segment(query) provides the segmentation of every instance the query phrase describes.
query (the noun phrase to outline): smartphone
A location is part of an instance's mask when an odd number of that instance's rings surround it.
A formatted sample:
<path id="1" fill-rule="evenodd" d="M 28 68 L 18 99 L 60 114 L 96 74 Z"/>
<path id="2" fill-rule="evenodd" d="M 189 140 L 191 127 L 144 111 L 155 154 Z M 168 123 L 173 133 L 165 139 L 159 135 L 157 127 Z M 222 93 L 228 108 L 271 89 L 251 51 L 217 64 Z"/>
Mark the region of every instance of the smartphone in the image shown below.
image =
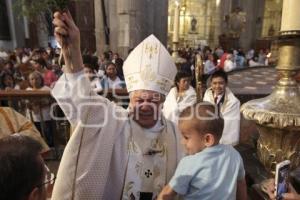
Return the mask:
<path id="1" fill-rule="evenodd" d="M 283 197 L 282 196 L 283 193 L 287 193 L 288 191 L 288 186 L 289 182 L 288 180 L 289 178 L 290 162 L 289 160 L 284 160 L 286 161 L 281 162 L 276 165 L 275 183 L 275 192 L 276 200 L 282 200 Z"/>

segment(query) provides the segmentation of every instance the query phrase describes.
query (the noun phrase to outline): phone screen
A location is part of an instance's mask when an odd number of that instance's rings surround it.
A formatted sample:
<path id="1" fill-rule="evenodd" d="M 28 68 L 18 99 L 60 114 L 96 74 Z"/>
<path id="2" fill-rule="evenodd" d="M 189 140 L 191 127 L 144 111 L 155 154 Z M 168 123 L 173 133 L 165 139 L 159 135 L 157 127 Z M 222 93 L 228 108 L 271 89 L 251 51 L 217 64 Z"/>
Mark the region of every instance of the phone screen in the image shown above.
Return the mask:
<path id="1" fill-rule="evenodd" d="M 278 176 L 277 189 L 276 198 L 277 200 L 281 200 L 283 198 L 282 195 L 283 193 L 287 193 L 288 191 L 288 183 L 289 171 L 290 165 L 288 164 L 289 165 L 285 165 L 280 168 L 279 168 L 278 172 Z"/>

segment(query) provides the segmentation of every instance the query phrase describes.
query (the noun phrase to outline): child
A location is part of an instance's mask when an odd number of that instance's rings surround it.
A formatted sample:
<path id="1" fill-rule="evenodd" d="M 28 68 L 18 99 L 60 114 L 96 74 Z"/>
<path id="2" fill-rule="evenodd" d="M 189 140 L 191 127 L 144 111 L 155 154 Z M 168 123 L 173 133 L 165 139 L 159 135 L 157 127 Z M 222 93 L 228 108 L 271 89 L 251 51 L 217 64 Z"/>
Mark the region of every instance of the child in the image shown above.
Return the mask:
<path id="1" fill-rule="evenodd" d="M 227 75 L 224 71 L 220 70 L 215 72 L 211 76 L 211 84 L 210 82 L 211 87 L 206 90 L 203 100 L 211 103 L 218 106 L 218 108 L 222 115 L 224 120 L 224 126 L 222 136 L 220 140 L 220 144 L 227 144 L 236 145 L 239 143 L 240 129 L 240 101 L 236 98 L 232 92 L 228 87 L 228 79 Z"/>
<path id="2" fill-rule="evenodd" d="M 181 160 L 174 175 L 167 186 L 165 186 L 157 200 L 173 199 L 178 194 L 184 197 L 185 200 L 195 199 L 196 200 L 220 200 L 247 199 L 245 175 L 242 158 L 239 154 L 232 146 L 228 145 L 219 144 L 224 125 L 223 119 L 219 117 L 217 109 L 212 105 L 206 102 L 186 108 L 180 115 L 179 122 L 179 128 L 182 134 L 182 142 L 188 155 Z"/>

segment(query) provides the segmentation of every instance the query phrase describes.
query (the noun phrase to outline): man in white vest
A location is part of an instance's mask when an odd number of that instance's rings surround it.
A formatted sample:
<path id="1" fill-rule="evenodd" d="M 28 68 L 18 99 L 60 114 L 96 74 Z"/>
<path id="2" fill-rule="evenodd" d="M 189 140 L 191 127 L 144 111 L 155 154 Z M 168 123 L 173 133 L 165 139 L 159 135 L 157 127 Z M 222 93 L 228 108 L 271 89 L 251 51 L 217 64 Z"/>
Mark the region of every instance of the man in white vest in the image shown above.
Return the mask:
<path id="1" fill-rule="evenodd" d="M 181 155 L 179 140 L 179 135 L 174 125 L 163 117 L 161 113 L 161 107 L 164 100 L 164 96 L 169 91 L 176 73 L 176 68 L 172 59 L 163 45 L 152 35 L 147 38 L 135 48 L 124 63 L 124 72 L 127 88 L 130 94 L 129 110 L 125 110 L 106 99 L 97 95 L 91 90 L 88 80 L 83 76 L 82 68 L 83 64 L 80 49 L 80 34 L 78 29 L 69 13 L 55 13 L 53 22 L 56 27 L 55 32 L 56 38 L 61 45 L 66 65 L 64 73 L 55 86 L 52 92 L 71 124 L 75 129 L 65 149 L 58 172 L 52 198 L 54 200 L 102 200 L 137 199 L 150 200 L 155 199 L 163 187 L 171 179 Z"/>
<path id="2" fill-rule="evenodd" d="M 215 72 L 211 76 L 211 87 L 206 90 L 203 100 L 211 103 L 217 105 L 219 111 L 224 119 L 224 127 L 221 139 L 220 138 L 220 143 L 223 144 L 237 145 L 239 143 L 240 131 L 240 102 L 235 96 L 232 92 L 227 86 L 228 79 L 226 72 L 220 70 Z"/>

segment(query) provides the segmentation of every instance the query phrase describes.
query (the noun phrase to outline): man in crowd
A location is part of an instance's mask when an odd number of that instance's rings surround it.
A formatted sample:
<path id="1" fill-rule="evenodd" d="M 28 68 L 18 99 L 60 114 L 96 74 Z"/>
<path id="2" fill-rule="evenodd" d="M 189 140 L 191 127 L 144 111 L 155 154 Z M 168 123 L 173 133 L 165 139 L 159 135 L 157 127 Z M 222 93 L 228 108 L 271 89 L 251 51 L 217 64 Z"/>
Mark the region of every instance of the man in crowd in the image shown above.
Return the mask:
<path id="1" fill-rule="evenodd" d="M 43 147 L 35 140 L 29 137 L 18 134 L 14 134 L 0 139 L 0 199 L 7 200 L 46 200 L 47 192 L 47 185 L 52 181 L 54 181 L 54 177 L 48 176 L 47 170 L 46 170 L 44 162 L 40 154 Z"/>
<path id="2" fill-rule="evenodd" d="M 234 145 L 238 144 L 239 140 L 240 130 L 240 101 L 238 100 L 227 86 L 228 79 L 227 75 L 224 71 L 220 70 L 215 72 L 211 75 L 211 87 L 206 90 L 203 100 L 211 103 L 217 105 L 220 113 L 224 119 L 224 127 L 221 140 L 220 141 L 221 144 L 229 144 Z"/>
<path id="3" fill-rule="evenodd" d="M 91 91 L 88 80 L 82 74 L 82 59 L 80 49 L 80 34 L 78 29 L 69 13 L 55 13 L 53 22 L 55 26 L 55 36 L 60 44 L 64 44 L 62 49 L 66 65 L 64 69 L 65 74 L 60 78 L 52 92 L 54 96 L 75 129 L 65 149 L 58 172 L 57 178 L 52 197 L 53 200 L 86 199 L 92 200 L 101 199 L 107 200 L 114 199 L 137 199 L 150 200 L 155 199 L 163 187 L 171 177 L 181 156 L 178 134 L 174 125 L 163 117 L 161 113 L 161 107 L 165 97 L 173 83 L 176 72 L 176 68 L 171 56 L 159 41 L 152 35 L 147 38 L 132 51 L 124 64 L 124 72 L 127 88 L 130 94 L 129 112 Z"/>

